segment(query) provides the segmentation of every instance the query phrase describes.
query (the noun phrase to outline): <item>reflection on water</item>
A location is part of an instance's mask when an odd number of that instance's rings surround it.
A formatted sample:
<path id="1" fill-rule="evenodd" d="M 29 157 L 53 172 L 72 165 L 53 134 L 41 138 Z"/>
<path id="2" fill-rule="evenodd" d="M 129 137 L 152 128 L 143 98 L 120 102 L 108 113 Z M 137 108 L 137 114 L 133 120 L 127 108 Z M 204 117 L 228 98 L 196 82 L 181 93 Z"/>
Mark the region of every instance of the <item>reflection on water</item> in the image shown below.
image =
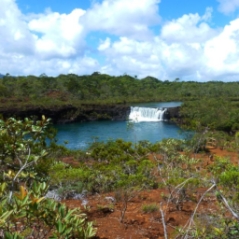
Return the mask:
<path id="1" fill-rule="evenodd" d="M 85 149 L 96 139 L 100 141 L 106 141 L 110 139 L 116 139 L 120 138 L 126 141 L 130 141 L 135 142 L 143 140 L 147 140 L 151 142 L 156 142 L 161 140 L 164 138 L 183 138 L 183 134 L 179 134 L 179 127 L 173 124 L 166 122 L 142 122 L 131 124 L 129 128 L 126 121 L 122 121 L 101 121 L 97 122 L 75 123 L 63 125 L 57 125 L 58 132 L 57 136 L 58 144 L 64 144 L 64 141 L 68 141 L 67 147 L 71 149 Z"/>
<path id="2" fill-rule="evenodd" d="M 182 104 L 182 102 L 151 102 L 149 103 L 141 103 L 133 104 L 132 106 L 150 107 L 157 108 L 170 107 L 174 107 L 181 106 Z"/>

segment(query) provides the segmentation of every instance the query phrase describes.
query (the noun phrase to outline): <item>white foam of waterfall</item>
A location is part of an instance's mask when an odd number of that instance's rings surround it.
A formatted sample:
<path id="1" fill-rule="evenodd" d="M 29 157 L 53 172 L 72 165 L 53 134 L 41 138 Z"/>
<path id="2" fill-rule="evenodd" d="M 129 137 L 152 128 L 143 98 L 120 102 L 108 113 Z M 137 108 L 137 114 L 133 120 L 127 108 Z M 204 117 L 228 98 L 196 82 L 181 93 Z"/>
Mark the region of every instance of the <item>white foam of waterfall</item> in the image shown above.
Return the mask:
<path id="1" fill-rule="evenodd" d="M 129 120 L 131 120 L 135 122 L 139 122 L 146 121 L 148 122 L 153 121 L 163 121 L 163 116 L 164 112 L 168 109 L 157 108 L 139 107 L 131 107 L 131 111 L 129 116 Z"/>

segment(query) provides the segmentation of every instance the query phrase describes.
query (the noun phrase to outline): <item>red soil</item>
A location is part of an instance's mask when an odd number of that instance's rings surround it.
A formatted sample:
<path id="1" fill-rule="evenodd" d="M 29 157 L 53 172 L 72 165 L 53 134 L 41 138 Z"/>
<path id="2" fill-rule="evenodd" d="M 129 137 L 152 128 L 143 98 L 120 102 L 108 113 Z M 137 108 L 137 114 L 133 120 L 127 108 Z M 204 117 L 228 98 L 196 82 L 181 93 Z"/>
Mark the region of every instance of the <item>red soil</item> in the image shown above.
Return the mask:
<path id="1" fill-rule="evenodd" d="M 120 221 L 123 209 L 123 204 L 122 200 L 115 203 L 115 204 L 104 198 L 107 196 L 117 197 L 116 193 L 111 193 L 109 194 L 89 196 L 88 201 L 87 210 L 84 209 L 80 200 L 65 200 L 64 203 L 71 208 L 80 207 L 87 215 L 89 220 L 94 222 L 94 224 L 97 229 L 97 239 L 164 239 L 164 232 L 162 220 L 162 211 L 164 216 L 165 222 L 167 229 L 168 238 L 177 238 L 177 228 L 186 224 L 194 211 L 198 201 L 201 196 L 206 189 L 200 188 L 194 192 L 194 198 L 184 203 L 178 207 L 172 203 L 167 204 L 167 200 L 162 196 L 168 192 L 162 189 L 143 191 L 136 193 L 132 199 L 128 202 L 126 211 L 123 220 Z M 218 160 L 216 156 L 228 157 L 234 163 L 238 163 L 238 157 L 236 153 L 234 153 L 212 148 L 210 150 L 210 154 L 198 155 L 196 156 L 204 161 L 200 166 L 205 169 L 208 165 L 212 164 L 214 160 Z M 213 214 L 217 209 L 216 199 L 213 195 L 209 195 L 201 202 L 197 212 L 199 215 L 208 214 Z M 150 204 L 155 204 L 163 211 L 157 210 L 159 211 L 148 213 L 144 213 L 142 209 L 142 205 L 148 205 Z"/>

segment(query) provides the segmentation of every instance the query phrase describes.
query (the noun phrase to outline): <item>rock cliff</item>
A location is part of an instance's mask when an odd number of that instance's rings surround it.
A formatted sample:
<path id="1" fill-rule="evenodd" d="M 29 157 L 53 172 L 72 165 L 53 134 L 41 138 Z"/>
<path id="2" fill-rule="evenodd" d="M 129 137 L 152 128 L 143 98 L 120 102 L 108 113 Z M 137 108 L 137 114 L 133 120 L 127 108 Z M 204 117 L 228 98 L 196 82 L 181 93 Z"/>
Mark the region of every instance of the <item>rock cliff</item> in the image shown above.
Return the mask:
<path id="1" fill-rule="evenodd" d="M 49 118 L 51 118 L 53 123 L 60 123 L 83 122 L 88 121 L 107 120 L 111 120 L 115 121 L 120 120 L 127 120 L 130 112 L 130 106 L 122 104 L 103 105 L 93 104 L 83 104 L 78 107 L 70 105 L 58 106 L 52 107 L 46 108 L 48 107 L 36 107 L 30 106 L 23 108 L 14 107 L 9 109 L 0 108 L 0 113 L 4 118 L 11 117 L 15 117 L 21 119 L 27 117 L 33 117 L 39 120 L 43 114 L 44 115 Z M 169 107 L 164 114 L 164 120 L 170 120 L 175 119 L 178 123 L 180 120 L 180 107 Z"/>
<path id="2" fill-rule="evenodd" d="M 100 105 L 86 104 L 78 107 L 72 106 L 73 105 L 68 105 L 52 107 L 46 108 L 48 107 L 38 107 L 30 106 L 23 108 L 13 107 L 9 109 L 3 109 L 5 108 L 0 109 L 0 113 L 4 118 L 13 117 L 19 118 L 21 119 L 27 117 L 33 117 L 37 119 L 41 118 L 42 114 L 49 118 L 51 118 L 53 123 L 61 123 L 82 122 L 86 121 L 107 120 L 125 120 L 128 116 L 130 111 L 130 107 L 126 105 L 121 104 L 117 105 Z"/>
<path id="3" fill-rule="evenodd" d="M 180 119 L 181 118 L 180 113 L 180 106 L 176 106 L 178 107 L 171 107 L 167 108 L 167 109 L 164 114 L 164 119 L 166 120 L 170 120 L 174 119 L 178 122 Z"/>

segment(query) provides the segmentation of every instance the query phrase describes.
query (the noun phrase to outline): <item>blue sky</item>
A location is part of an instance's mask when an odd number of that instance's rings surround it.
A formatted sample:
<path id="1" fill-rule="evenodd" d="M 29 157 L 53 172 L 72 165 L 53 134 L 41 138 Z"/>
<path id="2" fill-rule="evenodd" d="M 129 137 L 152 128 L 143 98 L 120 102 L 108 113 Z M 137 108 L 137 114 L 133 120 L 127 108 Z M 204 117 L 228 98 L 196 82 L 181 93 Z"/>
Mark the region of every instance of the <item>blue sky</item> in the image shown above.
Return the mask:
<path id="1" fill-rule="evenodd" d="M 51 8 L 53 12 L 54 11 L 62 13 L 70 13 L 73 9 L 78 8 L 87 9 L 91 7 L 92 1 L 86 0 L 60 0 L 43 0 L 39 1 L 33 0 L 17 0 L 16 2 L 18 6 L 21 10 L 25 14 L 33 12 L 36 13 L 40 13 L 44 12 L 46 8 Z"/>
<path id="2" fill-rule="evenodd" d="M 96 71 L 112 75 L 121 75 L 126 73 L 141 78 L 150 75 L 162 80 L 172 80 L 178 77 L 183 80 L 191 80 L 202 81 L 213 80 L 234 81 L 239 79 L 239 0 L 203 0 L 199 1 L 181 0 L 100 0 L 69 0 L 65 1 L 59 0 L 1 0 L 0 17 L 0 73 L 4 74 L 9 73 L 13 75 L 39 75 L 43 73 L 54 76 L 71 73 L 78 74 L 91 74 Z"/>

